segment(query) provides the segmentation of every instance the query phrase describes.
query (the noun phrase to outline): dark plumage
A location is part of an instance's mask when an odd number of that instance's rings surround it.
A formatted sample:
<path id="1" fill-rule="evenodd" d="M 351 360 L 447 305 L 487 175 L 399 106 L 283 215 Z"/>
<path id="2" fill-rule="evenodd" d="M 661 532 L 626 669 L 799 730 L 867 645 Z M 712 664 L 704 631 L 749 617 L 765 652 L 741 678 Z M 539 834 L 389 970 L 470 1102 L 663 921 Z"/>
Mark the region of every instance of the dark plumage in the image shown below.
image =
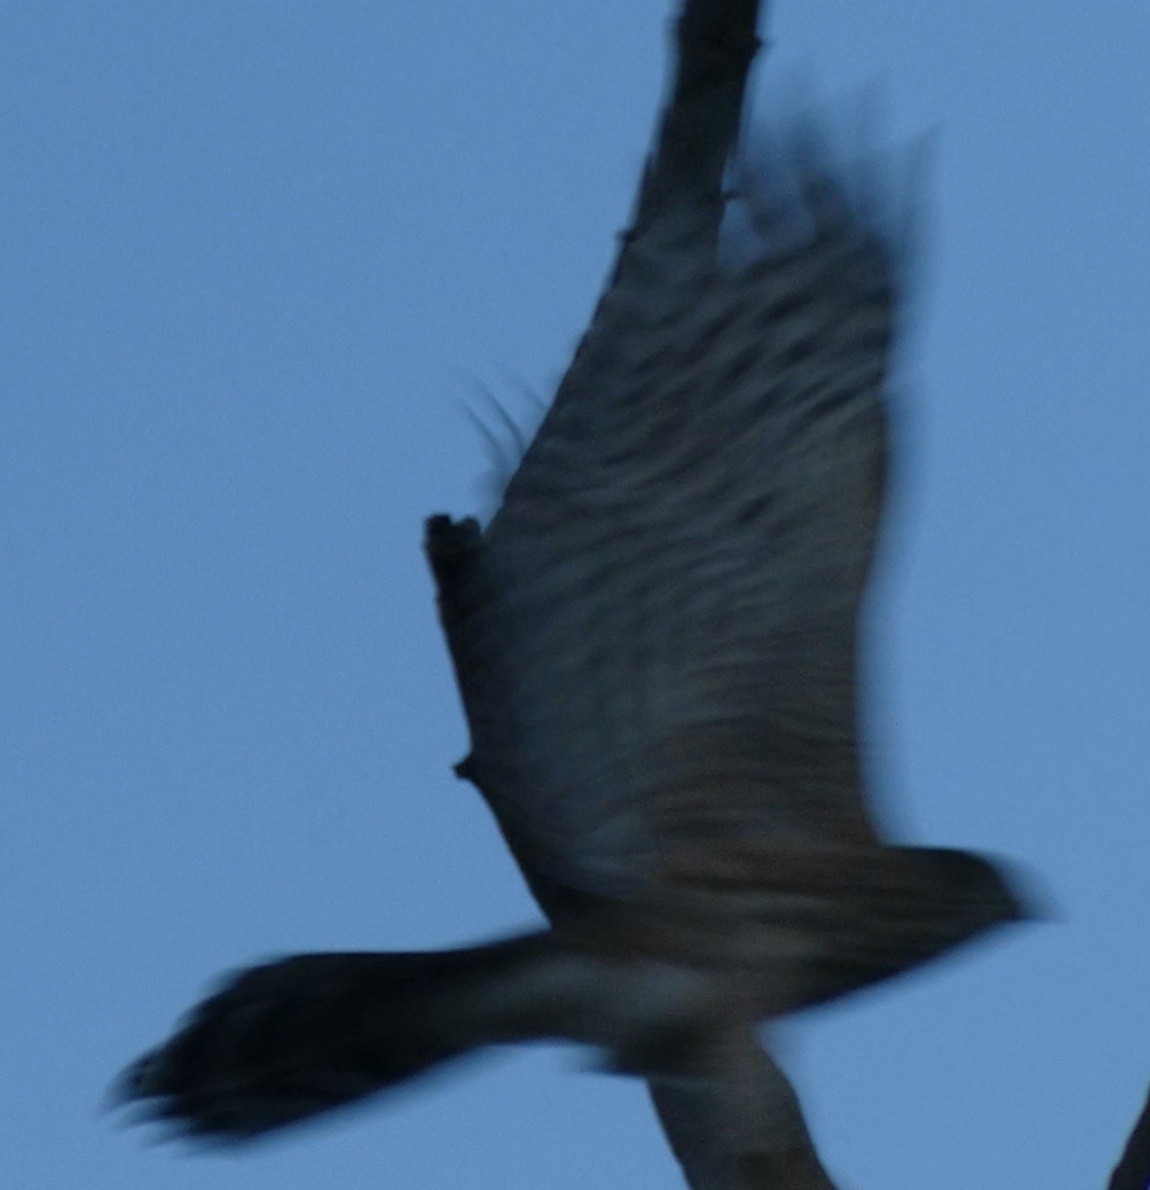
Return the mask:
<path id="1" fill-rule="evenodd" d="M 432 517 L 426 542 L 471 732 L 472 752 L 458 770 L 481 789 L 553 928 L 533 935 L 443 954 L 303 955 L 243 973 L 198 1007 L 173 1039 L 129 1070 L 122 1091 L 194 1133 L 242 1139 L 378 1091 L 463 1051 L 494 1042 L 564 1037 L 601 1048 L 610 1066 L 646 1076 L 675 1150 L 693 1187 L 829 1186 L 811 1148 L 792 1091 L 755 1039 L 754 1024 L 901 972 L 1023 912 L 994 866 L 965 853 L 887 845 L 869 816 L 860 770 L 855 636 L 882 508 L 887 451 L 884 394 L 902 279 L 898 237 L 832 166 L 810 131 L 791 137 L 780 160 L 792 192 L 757 184 L 745 197 L 761 242 L 756 256 L 734 267 L 718 261 L 725 175 L 737 139 L 758 14 L 758 0 L 688 0 L 678 26 L 678 74 L 611 279 L 546 417 L 519 462 L 490 525 Z"/>

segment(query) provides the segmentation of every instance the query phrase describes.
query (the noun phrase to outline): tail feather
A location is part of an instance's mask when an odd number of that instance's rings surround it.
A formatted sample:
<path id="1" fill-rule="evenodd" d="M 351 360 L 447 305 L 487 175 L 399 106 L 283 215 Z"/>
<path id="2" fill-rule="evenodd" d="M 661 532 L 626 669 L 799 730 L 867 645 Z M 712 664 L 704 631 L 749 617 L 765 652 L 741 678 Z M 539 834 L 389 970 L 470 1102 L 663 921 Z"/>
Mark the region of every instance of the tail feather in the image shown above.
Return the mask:
<path id="1" fill-rule="evenodd" d="M 301 955 L 245 970 L 194 1009 L 171 1039 L 136 1062 L 121 1077 L 115 1093 L 121 1103 L 143 1102 L 150 1117 L 169 1122 L 177 1133 L 240 1142 L 378 1093 L 484 1045 L 550 1039 L 588 1043 L 608 1050 L 617 1069 L 657 1070 L 681 1064 L 707 998 L 703 977 L 686 977 L 658 964 L 614 961 L 563 948 L 548 932 L 469 949 L 413 954 L 341 953 Z"/>

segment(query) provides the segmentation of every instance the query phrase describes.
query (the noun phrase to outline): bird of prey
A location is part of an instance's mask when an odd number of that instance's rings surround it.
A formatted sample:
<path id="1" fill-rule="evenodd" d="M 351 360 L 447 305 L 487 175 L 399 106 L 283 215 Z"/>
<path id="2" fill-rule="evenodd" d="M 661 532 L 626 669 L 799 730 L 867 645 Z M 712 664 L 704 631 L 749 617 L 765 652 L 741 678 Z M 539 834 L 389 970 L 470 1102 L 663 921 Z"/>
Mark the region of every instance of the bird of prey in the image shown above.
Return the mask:
<path id="1" fill-rule="evenodd" d="M 899 232 L 807 129 L 781 139 L 772 166 L 787 184 L 751 177 L 741 188 L 756 244 L 732 262 L 718 250 L 758 27 L 760 0 L 686 0 L 676 26 L 676 72 L 609 282 L 541 426 L 519 460 L 489 524 L 432 516 L 425 541 L 472 741 L 458 772 L 481 790 L 548 921 L 547 929 L 447 952 L 307 954 L 248 969 L 196 1007 L 171 1039 L 128 1069 L 120 1089 L 184 1132 L 228 1141 L 250 1138 L 375 1093 L 478 1046 L 559 1038 L 597 1048 L 608 1068 L 644 1077 L 688 1183 L 698 1190 L 828 1186 L 789 1084 L 756 1038 L 755 1025 L 890 977 L 1025 913 L 1018 897 L 993 863 L 966 852 L 895 845 L 882 838 L 868 808 L 861 770 L 856 653 L 859 617 L 881 515 L 887 454 L 885 391 L 906 262 Z"/>

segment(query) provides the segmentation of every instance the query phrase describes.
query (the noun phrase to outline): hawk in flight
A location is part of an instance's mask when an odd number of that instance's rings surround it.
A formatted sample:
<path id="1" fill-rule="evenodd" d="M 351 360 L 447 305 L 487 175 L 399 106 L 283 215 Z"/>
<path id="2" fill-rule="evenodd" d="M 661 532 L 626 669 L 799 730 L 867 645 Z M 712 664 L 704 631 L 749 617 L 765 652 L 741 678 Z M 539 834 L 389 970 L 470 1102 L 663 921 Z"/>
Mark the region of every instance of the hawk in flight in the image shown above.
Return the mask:
<path id="1" fill-rule="evenodd" d="M 738 147 L 747 75 L 756 52 L 759 0 L 686 0 L 677 25 L 675 78 L 609 282 L 545 418 L 519 463 L 488 526 L 436 516 L 427 523 L 427 550 L 470 730 L 471 752 L 457 770 L 481 790 L 548 921 L 548 929 L 443 953 L 310 953 L 244 971 L 193 1010 L 172 1038 L 128 1069 L 120 1092 L 191 1135 L 241 1141 L 383 1090 L 478 1046 L 560 1038 L 598 1048 L 610 1068 L 644 1077 L 688 1183 L 698 1190 L 828 1186 L 790 1087 L 756 1037 L 755 1025 L 897 974 L 1024 913 L 1017 896 L 994 865 L 970 853 L 886 843 L 867 810 L 858 731 L 857 628 L 882 509 L 887 450 L 884 396 L 905 260 L 898 234 L 807 131 L 787 137 L 774 162 L 787 186 L 751 179 L 741 193 L 756 244 L 734 263 L 718 252 L 730 166 Z"/>

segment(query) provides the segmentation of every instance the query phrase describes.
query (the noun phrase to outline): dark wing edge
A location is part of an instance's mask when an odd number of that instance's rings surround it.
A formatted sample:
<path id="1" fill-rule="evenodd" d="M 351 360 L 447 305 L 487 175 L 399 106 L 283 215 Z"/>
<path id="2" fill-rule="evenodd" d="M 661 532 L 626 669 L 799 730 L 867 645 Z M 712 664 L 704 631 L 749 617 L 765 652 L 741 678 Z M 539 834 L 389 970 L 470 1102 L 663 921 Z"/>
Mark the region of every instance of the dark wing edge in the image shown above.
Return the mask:
<path id="1" fill-rule="evenodd" d="M 680 229 L 716 241 L 725 209 L 724 176 L 740 132 L 750 68 L 760 46 L 757 31 L 761 0 L 688 0 L 676 25 L 677 69 L 656 137 L 655 148 L 642 177 L 629 230 L 625 233 L 619 263 L 609 283 L 613 284 L 625 262 L 630 245 L 668 220 L 685 218 L 690 226 Z"/>

